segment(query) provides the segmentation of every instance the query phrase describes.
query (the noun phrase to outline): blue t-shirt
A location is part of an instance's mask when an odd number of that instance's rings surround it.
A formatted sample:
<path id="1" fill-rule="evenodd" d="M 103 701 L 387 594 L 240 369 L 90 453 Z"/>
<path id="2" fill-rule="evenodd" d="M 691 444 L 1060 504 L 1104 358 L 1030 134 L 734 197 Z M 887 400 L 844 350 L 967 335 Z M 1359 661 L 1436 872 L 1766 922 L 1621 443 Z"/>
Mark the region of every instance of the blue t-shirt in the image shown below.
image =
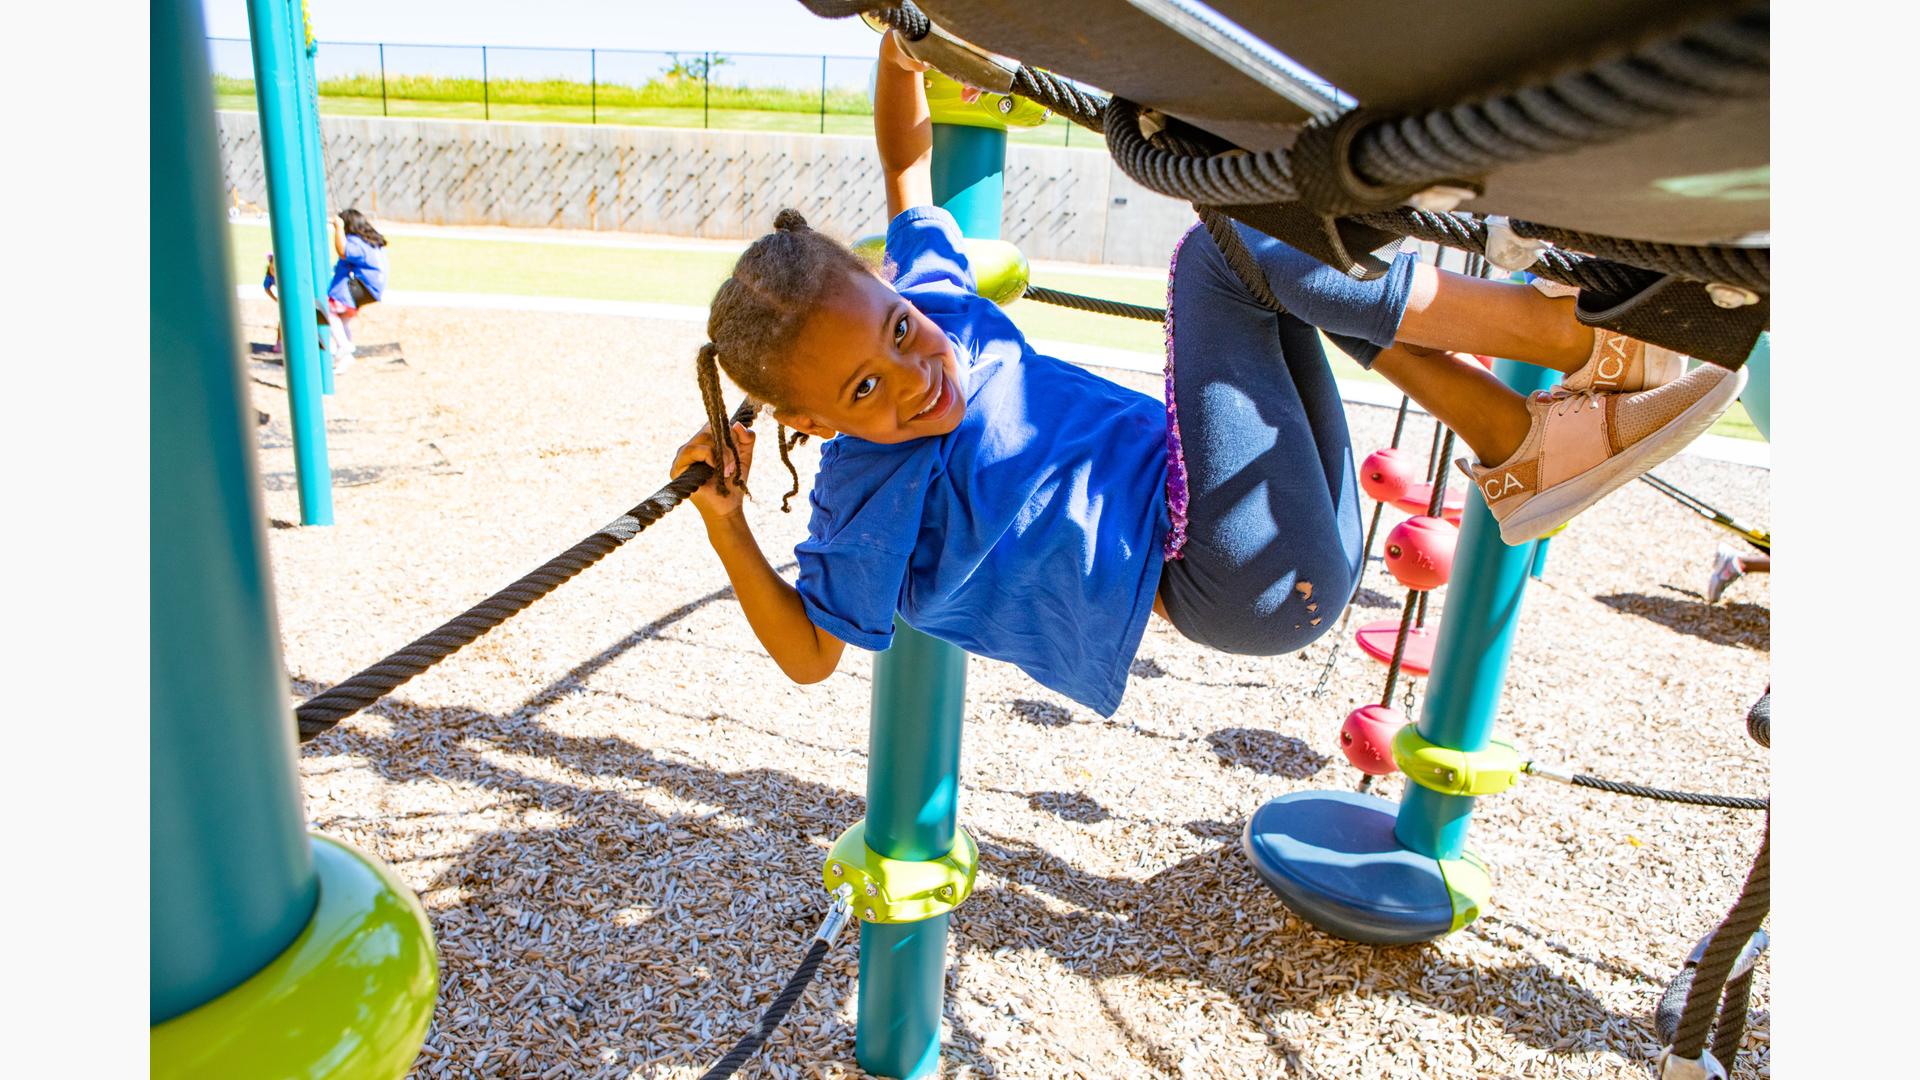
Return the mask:
<path id="1" fill-rule="evenodd" d="M 1166 506 L 1165 404 L 1034 350 L 994 303 L 978 298 L 954 219 L 943 209 L 919 206 L 901 213 L 889 226 L 885 251 L 898 270 L 894 287 L 953 341 L 968 408 L 958 428 L 946 435 L 887 446 L 843 435 L 825 443 L 812 492 L 808 538 L 796 547 L 799 595 L 813 623 L 843 641 L 874 651 L 890 647 L 896 611 L 908 625 L 974 653 L 1015 664 L 1038 682 L 1108 716 L 1117 709 L 1157 591 L 1169 518 Z"/>
<path id="2" fill-rule="evenodd" d="M 383 298 L 386 278 L 386 254 L 384 246 L 374 246 L 357 235 L 345 234 L 342 243 L 342 253 L 336 263 L 328 292 L 330 298 L 350 307 L 355 305 L 347 284 L 350 275 L 360 277 L 375 302 Z"/>

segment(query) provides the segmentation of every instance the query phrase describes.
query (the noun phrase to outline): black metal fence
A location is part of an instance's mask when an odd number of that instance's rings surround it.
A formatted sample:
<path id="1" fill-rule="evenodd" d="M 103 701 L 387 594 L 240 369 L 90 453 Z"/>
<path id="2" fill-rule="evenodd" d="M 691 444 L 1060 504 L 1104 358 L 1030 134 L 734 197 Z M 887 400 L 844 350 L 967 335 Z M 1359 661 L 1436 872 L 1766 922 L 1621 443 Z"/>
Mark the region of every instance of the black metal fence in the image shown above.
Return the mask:
<path id="1" fill-rule="evenodd" d="M 314 61 L 322 114 L 605 124 L 871 135 L 873 57 L 822 55 L 320 42 Z M 251 51 L 245 38 L 208 38 L 217 105 L 226 109 L 254 109 Z M 1099 139 L 1056 118 L 1043 127 L 1013 132 L 1019 142 L 1094 147 Z"/>

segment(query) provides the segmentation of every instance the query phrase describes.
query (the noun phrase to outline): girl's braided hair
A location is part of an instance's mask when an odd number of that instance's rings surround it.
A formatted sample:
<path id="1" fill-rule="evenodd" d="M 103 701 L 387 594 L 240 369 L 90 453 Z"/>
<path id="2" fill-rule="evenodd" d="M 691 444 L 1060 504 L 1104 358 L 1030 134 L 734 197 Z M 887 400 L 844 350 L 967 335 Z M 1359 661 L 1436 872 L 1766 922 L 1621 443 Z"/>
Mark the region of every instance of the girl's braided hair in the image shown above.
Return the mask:
<path id="1" fill-rule="evenodd" d="M 711 303 L 707 342 L 697 353 L 696 370 L 704 405 L 717 445 L 734 456 L 731 478 L 723 470 L 714 478 L 718 492 L 727 494 L 729 479 L 746 488 L 720 384 L 720 370 L 754 400 L 780 408 L 789 403 L 784 369 L 794 341 L 809 317 L 828 293 L 841 286 L 846 275 L 876 273 L 878 268 L 833 239 L 809 228 L 800 212 L 785 208 L 775 217 L 774 232 L 760 238 L 745 251 Z M 790 512 L 790 499 L 799 492 L 799 479 L 788 452 L 807 438 L 780 425 L 777 434 L 780 455 L 794 482 L 781 507 Z"/>

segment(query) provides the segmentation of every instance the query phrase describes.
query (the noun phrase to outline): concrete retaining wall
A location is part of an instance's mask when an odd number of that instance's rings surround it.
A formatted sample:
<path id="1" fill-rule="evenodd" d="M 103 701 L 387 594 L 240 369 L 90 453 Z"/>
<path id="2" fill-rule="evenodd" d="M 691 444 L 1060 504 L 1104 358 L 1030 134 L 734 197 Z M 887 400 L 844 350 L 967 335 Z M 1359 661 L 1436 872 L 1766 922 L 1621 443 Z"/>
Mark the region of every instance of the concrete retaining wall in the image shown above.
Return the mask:
<path id="1" fill-rule="evenodd" d="M 322 119 L 332 206 L 358 206 L 377 219 L 434 224 L 574 228 L 727 239 L 749 239 L 767 231 L 780 207 L 797 207 L 815 227 L 846 239 L 881 231 L 886 223 L 880 171 L 870 138 L 565 124 L 532 124 L 329 116 Z M 1010 146 L 1002 234 L 1032 258 L 1147 266 L 1164 265 L 1173 243 L 1193 220 L 1191 208 L 1134 184 L 1098 150 Z M 266 204 L 257 115 L 240 112 L 218 113 L 222 156 L 231 197 L 241 204 Z"/>

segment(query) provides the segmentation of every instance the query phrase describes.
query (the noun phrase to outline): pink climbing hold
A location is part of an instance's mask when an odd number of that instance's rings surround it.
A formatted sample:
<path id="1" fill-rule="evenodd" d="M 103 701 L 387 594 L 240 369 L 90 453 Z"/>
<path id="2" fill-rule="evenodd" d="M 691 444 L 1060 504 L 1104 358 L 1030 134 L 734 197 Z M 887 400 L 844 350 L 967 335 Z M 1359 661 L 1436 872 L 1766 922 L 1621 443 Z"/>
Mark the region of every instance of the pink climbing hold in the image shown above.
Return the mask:
<path id="1" fill-rule="evenodd" d="M 1445 584 L 1450 574 L 1458 538 L 1458 528 L 1444 519 L 1419 514 L 1402 522 L 1387 535 L 1384 557 L 1388 569 L 1403 585 L 1415 590 L 1430 590 Z"/>
<path id="2" fill-rule="evenodd" d="M 1398 448 L 1388 448 L 1373 452 L 1363 461 L 1360 472 L 1360 484 L 1369 496 L 1381 502 L 1392 502 L 1402 497 L 1410 486 L 1416 481 L 1419 471 L 1418 464 L 1409 452 Z"/>
<path id="3" fill-rule="evenodd" d="M 1350 763 L 1362 772 L 1377 776 L 1388 775 L 1398 770 L 1391 749 L 1394 736 L 1407 724 L 1406 717 L 1393 707 L 1377 704 L 1368 704 L 1356 709 L 1348 715 L 1340 730 L 1341 749 Z"/>

